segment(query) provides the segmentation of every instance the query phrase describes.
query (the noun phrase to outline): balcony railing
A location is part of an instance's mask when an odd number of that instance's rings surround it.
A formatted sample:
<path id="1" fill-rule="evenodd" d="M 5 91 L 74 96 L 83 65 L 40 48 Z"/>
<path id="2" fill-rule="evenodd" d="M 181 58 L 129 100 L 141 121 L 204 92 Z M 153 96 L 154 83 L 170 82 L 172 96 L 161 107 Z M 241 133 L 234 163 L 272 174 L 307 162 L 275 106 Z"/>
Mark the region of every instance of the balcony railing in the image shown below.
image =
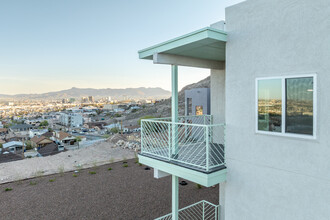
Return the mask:
<path id="1" fill-rule="evenodd" d="M 191 116 L 179 117 L 178 122 L 171 122 L 171 118 L 147 119 L 141 121 L 141 154 L 145 156 L 149 156 L 179 165 L 205 172 L 210 172 L 224 168 L 225 162 L 225 124 L 213 124 L 213 118 L 209 115 L 202 115 L 200 116 Z"/>
<path id="2" fill-rule="evenodd" d="M 179 210 L 178 214 L 179 220 L 195 220 L 218 220 L 219 218 L 218 212 L 220 207 L 204 200 L 201 201 L 196 203 Z M 154 220 L 172 220 L 172 213 L 163 216 L 156 219 Z"/>

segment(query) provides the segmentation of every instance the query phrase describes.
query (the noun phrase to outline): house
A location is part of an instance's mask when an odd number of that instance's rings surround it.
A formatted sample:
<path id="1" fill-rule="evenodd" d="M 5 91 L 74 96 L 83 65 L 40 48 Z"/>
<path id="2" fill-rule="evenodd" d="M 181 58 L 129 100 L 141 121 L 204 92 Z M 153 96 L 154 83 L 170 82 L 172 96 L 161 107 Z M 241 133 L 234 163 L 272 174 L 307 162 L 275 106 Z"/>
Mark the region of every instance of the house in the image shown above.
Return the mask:
<path id="1" fill-rule="evenodd" d="M 48 129 L 31 129 L 29 132 L 29 137 L 32 138 L 35 136 L 39 136 L 43 135 L 43 134 L 48 132 Z"/>
<path id="2" fill-rule="evenodd" d="M 28 124 L 17 124 L 15 125 L 14 125 L 10 127 L 10 131 L 23 135 L 27 135 L 29 132 L 31 128 L 32 130 L 32 126 Z"/>
<path id="3" fill-rule="evenodd" d="M 31 138 L 31 142 L 33 147 L 40 148 L 44 147 L 49 144 L 53 143 L 53 140 L 49 139 L 48 137 L 42 136 L 33 136 L 35 137 Z"/>
<path id="4" fill-rule="evenodd" d="M 45 133 L 44 133 L 41 135 L 50 139 L 52 139 L 54 136 L 54 132 L 47 132 Z"/>
<path id="5" fill-rule="evenodd" d="M 154 168 L 154 177 L 159 178 L 172 175 L 172 212 L 158 219 L 178 219 L 185 214 L 186 219 L 203 219 L 204 215 L 213 215 L 212 219 L 231 220 L 257 220 L 330 219 L 330 178 L 329 165 L 330 151 L 329 118 L 330 68 L 330 21 L 328 17 L 330 10 L 329 2 L 324 0 L 309 1 L 277 0 L 272 1 L 248 0 L 226 9 L 226 22 L 220 22 L 213 25 L 139 51 L 139 58 L 152 60 L 157 64 L 171 64 L 172 86 L 172 117 L 167 119 L 154 119 L 142 120 L 141 127 L 142 150 L 139 156 L 139 162 Z M 211 79 L 210 97 L 212 124 L 197 124 L 179 123 L 182 117 L 178 116 L 178 90 L 177 86 L 178 66 L 186 66 L 210 69 Z M 207 187 L 219 184 L 219 204 L 213 204 L 202 200 L 183 209 L 179 209 L 179 196 L 178 177 L 183 178 Z M 192 129 L 199 133 L 192 136 Z"/>
<path id="6" fill-rule="evenodd" d="M 0 128 L 0 136 L 3 136 L 8 134 L 8 129 L 6 128 Z"/>
<path id="7" fill-rule="evenodd" d="M 38 152 L 41 156 L 45 157 L 43 156 L 49 156 L 54 155 L 60 152 L 59 149 L 58 145 L 56 143 L 52 142 L 47 144 L 43 147 L 39 149 L 38 148 Z"/>
<path id="8" fill-rule="evenodd" d="M 21 153 L 23 149 L 23 142 L 17 141 L 11 141 L 3 144 L 3 149 L 12 153 Z M 24 145 L 25 147 L 25 144 Z"/>
<path id="9" fill-rule="evenodd" d="M 68 133 L 60 131 L 61 132 L 56 132 L 55 135 L 55 141 L 60 144 L 65 145 L 75 145 L 77 141 L 76 138 Z"/>

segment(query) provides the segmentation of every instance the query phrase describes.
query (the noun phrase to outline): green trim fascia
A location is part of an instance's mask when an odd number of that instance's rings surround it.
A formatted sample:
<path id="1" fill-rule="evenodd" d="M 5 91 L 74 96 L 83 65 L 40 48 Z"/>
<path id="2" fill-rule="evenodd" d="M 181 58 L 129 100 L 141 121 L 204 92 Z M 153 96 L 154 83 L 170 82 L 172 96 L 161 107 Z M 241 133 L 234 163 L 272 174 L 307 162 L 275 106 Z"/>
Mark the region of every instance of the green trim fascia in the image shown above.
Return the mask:
<path id="1" fill-rule="evenodd" d="M 227 33 L 223 31 L 214 28 L 208 27 L 205 28 L 201 29 L 191 33 L 181 36 L 165 42 L 138 51 L 140 60 L 141 59 L 152 59 L 153 54 L 155 53 L 159 53 L 163 52 L 182 46 L 196 42 L 207 38 L 217 40 L 222 42 L 226 42 L 227 40 Z"/>
<path id="2" fill-rule="evenodd" d="M 165 162 L 159 160 L 144 156 L 140 155 L 138 155 L 139 159 L 139 163 L 149 166 L 170 174 L 202 185 L 206 187 L 209 187 L 222 182 L 226 181 L 226 179 L 227 169 L 224 169 L 207 174 L 207 173 L 200 172 L 173 164 Z"/>

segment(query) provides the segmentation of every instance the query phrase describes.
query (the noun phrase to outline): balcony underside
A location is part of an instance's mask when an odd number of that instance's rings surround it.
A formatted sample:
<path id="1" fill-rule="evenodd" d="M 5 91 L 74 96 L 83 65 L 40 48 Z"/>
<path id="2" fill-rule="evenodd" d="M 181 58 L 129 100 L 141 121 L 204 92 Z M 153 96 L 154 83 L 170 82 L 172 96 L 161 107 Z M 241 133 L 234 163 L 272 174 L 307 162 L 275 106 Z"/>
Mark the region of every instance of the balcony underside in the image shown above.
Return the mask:
<path id="1" fill-rule="evenodd" d="M 221 166 L 221 170 L 220 168 L 208 173 L 195 170 L 197 169 L 188 168 L 187 166 L 183 166 L 179 164 L 168 161 L 162 160 L 151 155 L 139 154 L 139 162 L 146 165 L 170 174 L 178 176 L 181 178 L 200 184 L 206 187 L 209 187 L 224 181 L 226 180 L 226 176 L 227 170 L 225 166 Z"/>
<path id="2" fill-rule="evenodd" d="M 223 165 L 224 157 L 223 159 L 224 145 L 215 143 L 210 143 L 209 152 L 209 164 L 207 164 L 206 155 L 206 144 L 202 142 L 200 143 L 192 143 L 183 145 L 179 147 L 179 152 L 173 156 L 170 155 L 170 148 L 162 147 L 148 150 L 140 154 L 141 155 L 160 160 L 173 164 L 194 170 L 205 173 L 210 173 L 227 168 Z M 208 170 L 205 169 L 208 168 Z"/>

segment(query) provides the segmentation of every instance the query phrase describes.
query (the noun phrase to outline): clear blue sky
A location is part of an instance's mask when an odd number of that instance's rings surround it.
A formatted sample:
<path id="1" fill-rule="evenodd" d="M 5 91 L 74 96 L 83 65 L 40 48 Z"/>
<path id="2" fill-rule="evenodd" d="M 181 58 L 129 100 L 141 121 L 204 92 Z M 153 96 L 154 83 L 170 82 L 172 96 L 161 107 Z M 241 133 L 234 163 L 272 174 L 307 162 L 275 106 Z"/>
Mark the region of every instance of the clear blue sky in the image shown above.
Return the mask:
<path id="1" fill-rule="evenodd" d="M 169 0 L 163 1 L 145 0 L 0 0 L 0 94 L 37 93 L 67 89 L 72 87 L 91 88 L 161 87 L 170 90 L 170 67 L 166 65 L 154 65 L 151 61 L 139 60 L 137 52 L 139 50 L 192 31 L 202 28 L 225 18 L 225 7 L 241 2 L 243 0 Z M 210 71 L 201 69 L 185 68 L 179 68 L 179 88 L 208 76 Z"/>

